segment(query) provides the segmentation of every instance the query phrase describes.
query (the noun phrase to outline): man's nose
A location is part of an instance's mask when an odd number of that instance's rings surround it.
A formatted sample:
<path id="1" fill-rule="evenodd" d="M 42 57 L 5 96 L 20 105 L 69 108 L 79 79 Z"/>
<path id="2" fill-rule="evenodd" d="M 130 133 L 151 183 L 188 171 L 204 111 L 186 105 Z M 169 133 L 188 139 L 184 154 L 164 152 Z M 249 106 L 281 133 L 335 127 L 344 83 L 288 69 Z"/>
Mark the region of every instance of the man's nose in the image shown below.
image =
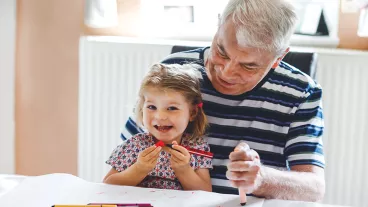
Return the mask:
<path id="1" fill-rule="evenodd" d="M 221 67 L 220 69 L 221 71 L 222 76 L 225 77 L 230 77 L 234 76 L 235 70 L 236 65 L 231 61 L 226 61 Z"/>

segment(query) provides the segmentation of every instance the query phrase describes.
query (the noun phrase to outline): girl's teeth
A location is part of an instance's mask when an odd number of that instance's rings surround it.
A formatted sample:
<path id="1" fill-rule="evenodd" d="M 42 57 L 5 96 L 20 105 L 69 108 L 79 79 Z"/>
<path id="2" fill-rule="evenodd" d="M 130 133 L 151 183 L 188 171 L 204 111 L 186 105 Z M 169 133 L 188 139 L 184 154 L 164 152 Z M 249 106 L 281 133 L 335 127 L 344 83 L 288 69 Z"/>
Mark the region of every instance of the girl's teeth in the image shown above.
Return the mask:
<path id="1" fill-rule="evenodd" d="M 171 127 L 172 126 L 157 126 L 157 129 L 161 131 L 169 130 Z"/>

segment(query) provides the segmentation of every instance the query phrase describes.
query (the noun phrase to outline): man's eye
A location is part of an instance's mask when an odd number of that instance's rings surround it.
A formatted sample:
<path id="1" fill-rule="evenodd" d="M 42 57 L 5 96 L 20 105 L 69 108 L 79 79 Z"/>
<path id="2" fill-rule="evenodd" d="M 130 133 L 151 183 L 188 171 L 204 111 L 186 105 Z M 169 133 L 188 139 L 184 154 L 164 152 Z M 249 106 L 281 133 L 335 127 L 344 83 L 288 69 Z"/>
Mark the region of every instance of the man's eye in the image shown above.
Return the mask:
<path id="1" fill-rule="evenodd" d="M 248 71 L 255 71 L 259 68 L 252 67 L 248 67 L 244 65 L 242 65 L 242 68 Z"/>
<path id="2" fill-rule="evenodd" d="M 178 108 L 176 107 L 168 107 L 167 111 L 168 109 L 170 111 L 174 110 L 178 110 Z"/>
<path id="3" fill-rule="evenodd" d="M 226 55 L 220 50 L 218 50 L 218 54 L 223 58 L 228 59 L 227 55 Z"/>
<path id="4" fill-rule="evenodd" d="M 152 110 L 156 110 L 156 107 L 153 105 L 148 105 L 147 108 Z"/>

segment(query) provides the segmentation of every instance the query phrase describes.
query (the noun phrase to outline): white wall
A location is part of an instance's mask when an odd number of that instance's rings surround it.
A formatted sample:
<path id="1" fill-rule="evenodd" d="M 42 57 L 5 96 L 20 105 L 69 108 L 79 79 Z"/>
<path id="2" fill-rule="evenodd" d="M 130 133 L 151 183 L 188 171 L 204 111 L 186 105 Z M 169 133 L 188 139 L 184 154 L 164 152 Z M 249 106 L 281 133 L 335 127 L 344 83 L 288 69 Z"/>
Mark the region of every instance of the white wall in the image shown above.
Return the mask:
<path id="1" fill-rule="evenodd" d="M 15 138 L 14 133 L 14 128 L 15 89 L 14 85 L 15 79 L 15 61 L 16 19 L 16 0 L 0 0 L 0 173 L 14 173 L 15 169 L 14 142 Z"/>

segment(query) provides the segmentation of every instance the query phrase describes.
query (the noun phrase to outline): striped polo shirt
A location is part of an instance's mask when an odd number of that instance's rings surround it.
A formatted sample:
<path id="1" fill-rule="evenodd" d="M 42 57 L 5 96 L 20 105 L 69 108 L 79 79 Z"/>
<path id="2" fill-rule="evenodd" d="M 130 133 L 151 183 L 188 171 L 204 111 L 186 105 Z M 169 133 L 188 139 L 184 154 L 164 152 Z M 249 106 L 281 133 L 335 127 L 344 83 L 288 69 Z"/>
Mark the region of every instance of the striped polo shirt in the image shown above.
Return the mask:
<path id="1" fill-rule="evenodd" d="M 229 160 L 229 155 L 240 141 L 246 142 L 251 148 L 258 152 L 263 165 L 279 169 L 288 170 L 295 165 L 314 165 L 324 168 L 324 159 L 322 137 L 324 125 L 321 96 L 323 91 L 320 86 L 306 74 L 282 61 L 277 68 L 273 69 L 250 91 L 240 95 L 227 95 L 219 93 L 212 85 L 204 69 L 204 61 L 207 56 L 209 47 L 172 54 L 161 63 L 175 64 L 195 63 L 201 65 L 200 71 L 202 75 L 201 84 L 201 89 L 203 100 L 203 108 L 208 118 L 209 128 L 205 138 L 207 138 L 212 152 L 214 153 L 213 168 L 210 172 L 214 192 L 232 194 L 237 194 L 238 190 L 232 187 L 226 177 L 227 164 Z M 143 131 L 136 124 L 132 116 L 128 120 L 121 136 L 124 141 L 132 135 Z"/>

